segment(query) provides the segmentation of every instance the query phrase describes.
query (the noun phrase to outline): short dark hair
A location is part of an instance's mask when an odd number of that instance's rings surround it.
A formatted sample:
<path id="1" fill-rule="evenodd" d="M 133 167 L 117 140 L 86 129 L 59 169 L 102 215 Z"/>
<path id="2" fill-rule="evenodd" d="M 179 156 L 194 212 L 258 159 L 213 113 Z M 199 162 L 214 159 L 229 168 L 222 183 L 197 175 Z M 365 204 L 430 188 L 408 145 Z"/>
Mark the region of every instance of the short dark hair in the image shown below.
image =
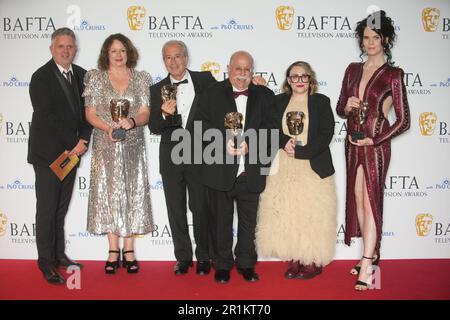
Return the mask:
<path id="1" fill-rule="evenodd" d="M 123 34 L 117 33 L 118 34 L 113 34 L 106 38 L 102 46 L 100 54 L 98 60 L 97 65 L 100 70 L 107 70 L 109 67 L 109 57 L 108 52 L 114 40 L 118 40 L 123 44 L 126 49 L 127 55 L 127 61 L 126 65 L 128 68 L 132 68 L 136 67 L 139 56 L 138 51 L 132 43 L 130 39 Z"/>
<path id="2" fill-rule="evenodd" d="M 366 18 L 358 22 L 355 31 L 358 42 L 361 52 L 360 57 L 362 61 L 362 58 L 365 54 L 363 45 L 364 33 L 365 28 L 368 27 L 379 35 L 380 35 L 383 47 L 384 52 L 387 57 L 387 61 L 389 65 L 393 65 L 394 63 L 392 60 L 392 54 L 391 50 L 396 39 L 396 35 L 393 20 L 387 16 L 385 11 L 381 10 L 373 13 Z M 370 22 L 375 21 L 375 24 L 371 23 L 367 24 L 370 18 Z M 378 17 L 380 22 L 378 26 L 376 23 L 378 19 Z"/>

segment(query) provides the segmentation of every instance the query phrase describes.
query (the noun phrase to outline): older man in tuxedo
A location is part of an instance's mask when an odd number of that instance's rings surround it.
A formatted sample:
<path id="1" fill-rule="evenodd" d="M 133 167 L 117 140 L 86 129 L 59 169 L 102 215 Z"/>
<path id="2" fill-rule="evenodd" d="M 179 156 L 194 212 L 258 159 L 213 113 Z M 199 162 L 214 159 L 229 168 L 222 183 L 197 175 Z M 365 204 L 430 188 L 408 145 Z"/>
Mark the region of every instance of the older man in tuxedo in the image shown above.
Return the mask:
<path id="1" fill-rule="evenodd" d="M 175 276 L 186 274 L 192 265 L 193 253 L 187 218 L 187 206 L 186 189 L 189 196 L 189 208 L 192 212 L 193 230 L 196 245 L 195 254 L 197 260 L 196 273 L 200 275 L 209 274 L 211 266 L 210 261 L 208 228 L 207 201 L 204 187 L 199 179 L 199 166 L 194 164 L 192 160 L 187 163 L 176 164 L 172 158 L 172 151 L 179 141 L 172 141 L 172 133 L 177 129 L 192 132 L 193 126 L 193 116 L 196 110 L 199 97 L 210 85 L 216 82 L 210 72 L 199 72 L 188 70 L 187 66 L 189 58 L 187 47 L 184 42 L 177 40 L 172 40 L 165 43 L 162 49 L 162 55 L 165 66 L 169 73 L 166 78 L 151 87 L 151 112 L 149 128 L 152 133 L 161 135 L 159 154 L 160 160 L 159 165 L 163 183 L 169 222 L 171 230 L 175 255 L 177 262 L 174 267 Z M 176 96 L 166 101 L 162 99 L 161 88 L 168 85 L 177 87 Z"/>
<path id="2" fill-rule="evenodd" d="M 276 111 L 274 95 L 271 90 L 263 86 L 256 86 L 251 83 L 254 65 L 252 56 L 247 51 L 238 51 L 231 56 L 228 68 L 229 78 L 210 87 L 201 98 L 195 119 L 201 121 L 203 130 L 214 129 L 220 131 L 222 148 L 213 152 L 213 161 L 206 161 L 202 168 L 202 182 L 207 186 L 211 213 L 210 226 L 213 236 L 215 279 L 217 283 L 227 283 L 230 279 L 230 271 L 234 263 L 246 281 L 253 282 L 260 279 L 254 269 L 257 259 L 254 241 L 255 235 L 256 219 L 259 197 L 265 186 L 265 175 L 264 166 L 270 166 L 270 157 L 268 163 L 263 163 L 260 155 L 262 144 L 269 148 L 271 143 L 261 143 L 260 138 L 261 129 L 276 129 Z M 257 132 L 255 144 L 246 139 L 236 145 L 234 139 L 227 138 L 224 122 L 225 115 L 231 112 L 238 112 L 242 115 L 244 134 L 253 130 Z M 237 205 L 238 224 L 237 241 L 233 257 L 233 227 L 234 205 L 235 201 Z M 221 150 L 226 150 L 223 157 L 233 157 L 232 162 L 217 158 L 222 155 Z M 206 144 L 203 156 L 207 156 L 206 151 L 215 149 Z M 216 139 L 210 144 L 217 144 Z M 272 151 L 264 153 L 271 155 Z"/>
<path id="3" fill-rule="evenodd" d="M 76 167 L 61 181 L 48 166 L 66 150 L 71 155 L 82 156 L 86 151 L 92 128 L 86 121 L 82 98 L 84 69 L 72 63 L 77 50 L 75 33 L 70 29 L 61 27 L 52 33 L 50 49 L 52 59 L 32 74 L 29 90 L 33 110 L 28 147 L 28 162 L 33 165 L 35 176 L 36 208 L 36 241 L 38 253 L 38 265 L 47 281 L 52 284 L 64 284 L 66 279 L 58 272 L 57 267 L 67 268 L 73 266 L 82 268 L 82 265 L 69 259 L 65 253 L 65 245 L 64 222 L 72 194 L 76 173 Z"/>

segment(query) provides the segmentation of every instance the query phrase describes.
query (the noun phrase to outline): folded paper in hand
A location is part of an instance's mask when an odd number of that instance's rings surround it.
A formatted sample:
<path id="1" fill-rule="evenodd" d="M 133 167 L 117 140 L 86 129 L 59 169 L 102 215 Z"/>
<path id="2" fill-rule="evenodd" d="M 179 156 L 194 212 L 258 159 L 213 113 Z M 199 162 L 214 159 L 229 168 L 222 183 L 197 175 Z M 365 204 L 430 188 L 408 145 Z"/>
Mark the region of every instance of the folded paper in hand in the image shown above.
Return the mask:
<path id="1" fill-rule="evenodd" d="M 76 165 L 79 161 L 79 157 L 75 154 L 70 156 L 68 151 L 64 151 L 54 162 L 49 165 L 52 170 L 60 180 L 61 181 L 65 180 L 64 179 Z"/>

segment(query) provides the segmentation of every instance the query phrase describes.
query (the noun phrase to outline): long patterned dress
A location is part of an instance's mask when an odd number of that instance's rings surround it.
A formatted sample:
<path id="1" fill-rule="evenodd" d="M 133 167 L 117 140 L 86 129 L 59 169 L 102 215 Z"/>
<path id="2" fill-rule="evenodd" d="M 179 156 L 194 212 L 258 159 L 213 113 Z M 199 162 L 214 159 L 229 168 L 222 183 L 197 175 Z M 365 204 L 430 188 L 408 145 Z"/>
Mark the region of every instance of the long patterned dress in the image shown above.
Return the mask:
<path id="1" fill-rule="evenodd" d="M 339 99 L 336 108 L 337 114 L 343 118 L 347 118 L 347 127 L 348 135 L 355 131 L 363 131 L 365 136 L 373 139 L 374 145 L 360 147 L 353 145 L 346 138 L 345 148 L 347 175 L 345 244 L 350 245 L 352 237 L 361 237 L 361 230 L 358 223 L 354 191 L 357 169 L 361 164 L 365 176 L 370 205 L 372 210 L 377 232 L 376 252 L 379 252 L 382 234 L 383 212 L 384 184 L 390 160 L 391 139 L 410 128 L 410 115 L 406 93 L 406 89 L 403 80 L 404 70 L 385 63 L 375 71 L 366 86 L 363 97 L 359 97 L 359 88 L 363 72 L 363 63 L 351 63 L 346 70 Z M 344 109 L 350 96 L 358 97 L 363 101 L 369 102 L 369 114 L 366 122 L 360 129 L 350 116 L 345 115 Z M 383 113 L 383 103 L 388 96 L 392 97 L 396 120 L 391 126 Z"/>
<path id="2" fill-rule="evenodd" d="M 126 140 L 112 142 L 104 131 L 94 127 L 92 145 L 90 187 L 88 209 L 87 230 L 92 233 L 97 234 L 113 233 L 123 237 L 138 234 L 144 234 L 154 230 L 147 167 L 146 152 L 143 126 L 126 131 Z M 123 95 L 119 95 L 112 86 L 106 71 L 92 70 L 85 75 L 85 90 L 83 94 L 86 107 L 96 107 L 96 113 L 102 120 L 110 125 L 113 124 L 110 111 L 110 99 L 126 98 L 131 102 L 128 117 L 135 117 L 138 110 L 141 106 L 149 107 L 151 77 L 147 72 L 132 70 L 129 84 Z"/>

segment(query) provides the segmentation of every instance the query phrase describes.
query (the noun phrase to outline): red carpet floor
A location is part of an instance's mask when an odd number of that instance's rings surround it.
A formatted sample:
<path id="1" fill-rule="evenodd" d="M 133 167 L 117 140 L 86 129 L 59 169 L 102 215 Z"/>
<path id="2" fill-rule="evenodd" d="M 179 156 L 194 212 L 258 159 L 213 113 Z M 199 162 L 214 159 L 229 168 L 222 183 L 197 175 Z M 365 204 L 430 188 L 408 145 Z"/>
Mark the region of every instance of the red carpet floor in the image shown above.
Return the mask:
<path id="1" fill-rule="evenodd" d="M 24 260 L 0 260 L 0 300 L 23 299 L 61 299 L 68 300 L 87 299 L 117 299 L 200 300 L 296 300 L 323 299 L 356 300 L 427 299 L 450 300 L 450 259 L 437 259 L 435 260 L 385 260 L 381 262 L 381 289 L 369 290 L 365 292 L 356 292 L 353 288 L 356 278 L 347 273 L 355 261 L 336 261 L 326 267 L 321 275 L 311 280 L 288 280 L 282 277 L 287 264 L 282 262 L 258 262 L 256 269 L 262 279 L 255 283 L 248 283 L 233 269 L 230 282 L 222 286 L 214 282 L 213 272 L 206 276 L 197 276 L 193 267 L 185 276 L 174 276 L 172 270 L 174 262 L 140 262 L 141 269 L 138 274 L 130 275 L 121 267 L 116 275 L 106 275 L 103 270 L 104 262 L 94 261 L 83 261 L 85 266 L 81 271 L 81 289 L 69 289 L 65 286 L 54 286 L 46 283 L 36 265 L 36 261 Z M 66 277 L 71 276 L 63 273 Z"/>

